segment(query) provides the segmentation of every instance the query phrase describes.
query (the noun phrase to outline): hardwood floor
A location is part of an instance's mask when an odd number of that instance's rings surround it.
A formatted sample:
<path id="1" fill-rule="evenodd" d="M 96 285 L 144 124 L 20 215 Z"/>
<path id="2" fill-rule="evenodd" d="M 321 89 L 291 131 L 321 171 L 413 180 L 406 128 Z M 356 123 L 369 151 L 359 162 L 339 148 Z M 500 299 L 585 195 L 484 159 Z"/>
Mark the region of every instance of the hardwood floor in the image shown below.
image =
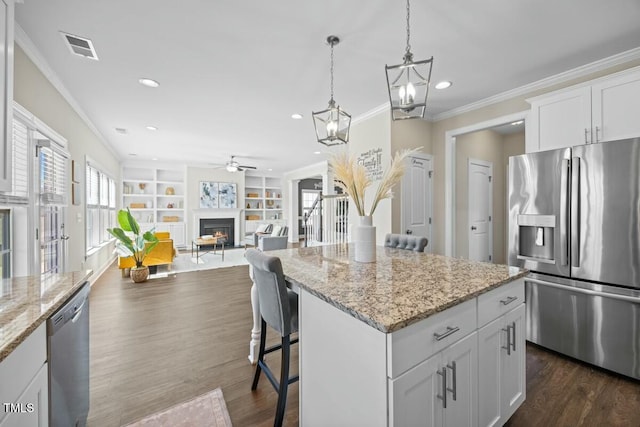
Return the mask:
<path id="1" fill-rule="evenodd" d="M 247 266 L 186 273 L 137 284 L 122 278 L 118 269 L 112 265 L 93 286 L 90 300 L 91 318 L 91 407 L 87 425 L 97 427 L 121 426 L 221 386 L 234 426 L 273 426 L 277 396 L 266 378 L 262 376 L 256 393 L 250 390 L 254 369 L 247 359 L 252 321 L 250 299 L 250 281 Z M 285 425 L 298 425 L 298 384 L 290 385 Z M 267 356 L 268 363 L 275 368 L 274 373 L 279 374 L 279 352 Z M 297 344 L 292 351 L 292 372 L 297 373 Z M 268 339 L 274 343 L 279 339 L 275 333 Z"/>
<path id="2" fill-rule="evenodd" d="M 218 387 L 222 389 L 234 426 L 272 426 L 277 396 L 266 379 L 262 376 L 257 392 L 250 391 L 254 368 L 247 360 L 250 329 L 252 325 L 248 266 L 243 266 L 181 274 L 171 277 L 151 280 L 143 284 L 135 284 L 121 277 L 115 264 L 91 287 L 91 408 L 88 421 L 90 427 L 120 426 L 199 395 Z M 527 348 L 527 400 L 508 422 L 507 426 L 640 426 L 640 383 L 574 361 L 529 344 Z M 290 386 L 285 426 L 298 426 L 298 383 Z M 279 352 L 268 356 L 268 361 L 278 375 Z M 292 373 L 297 373 L 297 346 L 293 346 Z M 275 333 L 268 339 L 274 343 L 279 339 Z"/>

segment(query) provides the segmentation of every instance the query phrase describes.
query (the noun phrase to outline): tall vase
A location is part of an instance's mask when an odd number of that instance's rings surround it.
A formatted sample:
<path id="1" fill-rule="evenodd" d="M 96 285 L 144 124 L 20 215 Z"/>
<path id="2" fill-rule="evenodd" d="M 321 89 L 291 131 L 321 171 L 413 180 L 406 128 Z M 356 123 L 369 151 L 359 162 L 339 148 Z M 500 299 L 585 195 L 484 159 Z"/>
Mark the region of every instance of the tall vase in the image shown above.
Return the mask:
<path id="1" fill-rule="evenodd" d="M 356 262 L 368 263 L 375 262 L 376 258 L 376 227 L 372 226 L 372 216 L 360 216 L 358 225 L 354 227 L 355 259 Z"/>

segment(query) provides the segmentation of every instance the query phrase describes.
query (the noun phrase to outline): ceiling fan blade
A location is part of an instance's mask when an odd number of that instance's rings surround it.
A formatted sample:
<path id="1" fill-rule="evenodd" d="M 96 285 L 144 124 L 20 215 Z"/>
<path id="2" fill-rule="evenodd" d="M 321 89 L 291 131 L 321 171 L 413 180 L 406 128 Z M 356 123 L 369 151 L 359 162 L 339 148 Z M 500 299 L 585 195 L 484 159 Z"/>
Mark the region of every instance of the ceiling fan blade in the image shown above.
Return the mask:
<path id="1" fill-rule="evenodd" d="M 254 166 L 242 165 L 237 166 L 241 169 L 252 169 L 254 170 L 258 168 Z"/>

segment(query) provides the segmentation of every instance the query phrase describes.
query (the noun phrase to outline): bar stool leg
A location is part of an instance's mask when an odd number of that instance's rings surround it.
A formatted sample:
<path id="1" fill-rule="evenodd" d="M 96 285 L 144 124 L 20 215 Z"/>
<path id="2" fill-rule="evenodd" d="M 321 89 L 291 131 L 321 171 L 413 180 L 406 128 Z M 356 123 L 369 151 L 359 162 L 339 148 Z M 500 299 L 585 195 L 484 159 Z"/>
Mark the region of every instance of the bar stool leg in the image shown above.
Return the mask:
<path id="1" fill-rule="evenodd" d="M 281 374 L 278 393 L 278 398 L 276 414 L 274 425 L 276 427 L 282 426 L 283 422 L 286 405 L 288 387 L 289 383 L 289 373 L 290 351 L 290 336 L 286 336 L 282 337 L 281 362 Z"/>
<path id="2" fill-rule="evenodd" d="M 265 351 L 267 327 L 266 323 L 263 318 L 261 321 L 261 327 L 260 344 L 259 351 L 258 360 L 256 364 L 256 369 L 252 385 L 251 390 L 256 390 L 259 380 L 262 369 L 261 362 L 265 361 L 264 360 L 264 355 Z"/>

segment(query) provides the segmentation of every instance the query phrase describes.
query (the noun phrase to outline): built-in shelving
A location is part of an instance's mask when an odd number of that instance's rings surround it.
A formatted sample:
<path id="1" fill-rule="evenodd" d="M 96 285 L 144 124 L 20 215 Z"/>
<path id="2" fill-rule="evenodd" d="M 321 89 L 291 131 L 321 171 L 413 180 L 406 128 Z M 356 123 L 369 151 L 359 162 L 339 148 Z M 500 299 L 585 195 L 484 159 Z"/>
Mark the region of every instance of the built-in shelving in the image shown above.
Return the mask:
<path id="1" fill-rule="evenodd" d="M 122 207 L 130 209 L 132 214 L 138 221 L 143 229 L 149 229 L 154 228 L 158 231 L 169 231 L 176 247 L 186 247 L 185 202 L 185 168 L 168 168 L 125 165 L 122 170 Z"/>
<path id="2" fill-rule="evenodd" d="M 281 178 L 252 175 L 246 175 L 245 178 L 245 229 L 248 233 L 254 231 L 258 224 L 263 222 L 278 223 L 283 222 L 284 202 L 282 195 L 282 185 Z"/>

